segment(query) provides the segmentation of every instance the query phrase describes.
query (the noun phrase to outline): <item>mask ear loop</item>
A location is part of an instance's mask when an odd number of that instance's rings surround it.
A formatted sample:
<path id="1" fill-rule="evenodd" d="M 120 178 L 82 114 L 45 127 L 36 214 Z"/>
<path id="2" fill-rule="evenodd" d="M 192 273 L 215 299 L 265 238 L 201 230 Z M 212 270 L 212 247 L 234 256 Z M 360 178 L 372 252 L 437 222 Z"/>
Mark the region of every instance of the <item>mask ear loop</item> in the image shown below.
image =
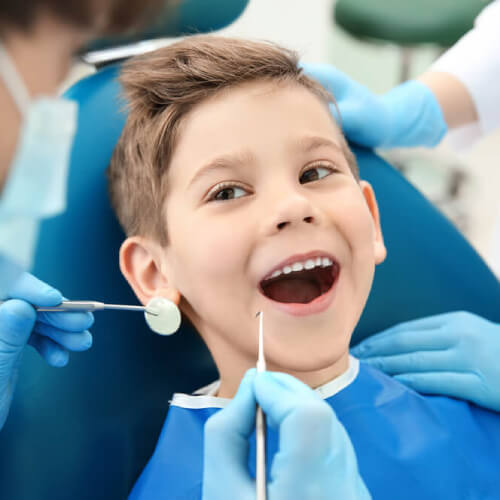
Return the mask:
<path id="1" fill-rule="evenodd" d="M 25 84 L 20 75 L 7 51 L 2 43 L 0 43 L 0 74 L 11 96 L 23 117 L 27 115 L 28 109 L 31 102 L 30 96 Z"/>

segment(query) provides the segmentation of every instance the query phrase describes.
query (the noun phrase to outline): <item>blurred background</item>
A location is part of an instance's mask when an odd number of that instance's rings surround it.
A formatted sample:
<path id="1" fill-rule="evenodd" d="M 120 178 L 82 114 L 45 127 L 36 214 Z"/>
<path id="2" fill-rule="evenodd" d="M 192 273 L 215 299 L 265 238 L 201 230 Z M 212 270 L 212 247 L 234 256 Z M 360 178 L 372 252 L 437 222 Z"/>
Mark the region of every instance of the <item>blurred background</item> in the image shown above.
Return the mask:
<path id="1" fill-rule="evenodd" d="M 223 35 L 271 40 L 298 51 L 304 61 L 318 63 L 331 63 L 375 92 L 382 93 L 389 90 L 403 79 L 416 77 L 430 65 L 448 45 L 470 27 L 477 12 L 489 2 L 485 0 L 443 0 L 440 7 L 428 0 L 419 2 L 406 2 L 410 7 L 405 11 L 398 0 L 271 0 L 250 0 L 240 17 L 230 26 L 215 32 Z M 380 152 L 392 163 L 451 219 L 500 277 L 500 226 L 500 200 L 499 131 L 469 145 L 448 136 L 437 148 L 430 150 L 420 148 Z M 153 49 L 171 43 L 175 39 L 163 38 L 126 48 L 125 52 L 102 51 L 89 54 L 86 60 L 103 65 L 102 59 L 120 58 L 126 55 Z M 95 71 L 94 64 L 77 61 L 64 85 L 63 90 L 82 77 Z M 391 17 L 384 14 L 384 9 L 390 9 Z"/>

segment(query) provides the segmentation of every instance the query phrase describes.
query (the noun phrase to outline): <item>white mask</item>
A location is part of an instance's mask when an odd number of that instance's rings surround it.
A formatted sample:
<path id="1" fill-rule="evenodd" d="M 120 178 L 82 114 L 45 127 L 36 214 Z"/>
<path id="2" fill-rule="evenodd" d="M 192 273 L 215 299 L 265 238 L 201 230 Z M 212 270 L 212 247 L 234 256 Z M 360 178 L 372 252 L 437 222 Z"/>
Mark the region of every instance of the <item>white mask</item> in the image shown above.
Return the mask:
<path id="1" fill-rule="evenodd" d="M 26 270 L 31 268 L 41 219 L 56 215 L 64 211 L 66 206 L 66 189 L 69 161 L 77 120 L 77 102 L 60 97 L 44 97 L 32 100 L 23 81 L 4 47 L 0 43 L 0 75 L 23 117 L 17 147 L 3 191 L 0 195 L 0 254 L 2 258 L 0 264 L 11 261 L 16 268 Z M 7 273 L 0 269 L 0 296 L 4 296 L 12 284 L 12 279 L 6 279 Z"/>

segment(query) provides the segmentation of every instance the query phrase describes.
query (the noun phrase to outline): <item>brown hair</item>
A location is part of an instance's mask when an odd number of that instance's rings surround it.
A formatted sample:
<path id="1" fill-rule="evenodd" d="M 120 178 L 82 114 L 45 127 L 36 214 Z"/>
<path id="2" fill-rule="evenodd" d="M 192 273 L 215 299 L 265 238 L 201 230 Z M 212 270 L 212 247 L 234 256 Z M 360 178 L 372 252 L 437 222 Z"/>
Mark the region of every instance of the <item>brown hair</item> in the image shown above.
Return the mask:
<path id="1" fill-rule="evenodd" d="M 96 28 L 95 23 L 101 14 L 105 15 L 106 21 L 103 26 L 98 26 L 101 32 L 107 34 L 119 33 L 130 29 L 142 27 L 157 12 L 166 6 L 175 6 L 179 0 L 2 0 L 0 11 L 0 32 L 4 32 L 9 29 L 15 29 L 25 31 L 29 30 L 35 22 L 38 15 L 43 12 L 47 12 L 70 24 L 83 28 L 92 29 Z"/>
<path id="2" fill-rule="evenodd" d="M 132 59 L 125 63 L 120 78 L 128 104 L 128 117 L 121 136 L 116 146 L 108 171 L 109 191 L 112 204 L 120 222 L 128 236 L 139 235 L 152 237 L 166 245 L 167 238 L 163 216 L 163 203 L 166 192 L 166 173 L 175 145 L 178 128 L 183 118 L 193 107 L 222 90 L 250 81 L 263 80 L 298 84 L 311 91 L 327 104 L 334 101 L 333 97 L 318 83 L 305 75 L 298 64 L 298 57 L 295 53 L 268 42 L 259 42 L 208 35 L 201 35 L 188 38 L 174 44 Z M 359 179 L 358 169 L 353 155 L 342 136 L 342 148 L 355 177 Z"/>

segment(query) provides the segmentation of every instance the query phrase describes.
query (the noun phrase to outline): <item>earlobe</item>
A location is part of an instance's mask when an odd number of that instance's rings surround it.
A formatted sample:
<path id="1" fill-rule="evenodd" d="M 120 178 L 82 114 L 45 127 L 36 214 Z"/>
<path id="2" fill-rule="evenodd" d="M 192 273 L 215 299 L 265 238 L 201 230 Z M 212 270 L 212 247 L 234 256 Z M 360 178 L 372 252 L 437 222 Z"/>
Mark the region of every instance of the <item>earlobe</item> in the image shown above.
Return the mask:
<path id="1" fill-rule="evenodd" d="M 156 296 L 158 296 L 166 298 L 171 301 L 178 306 L 179 306 L 181 297 L 180 293 L 177 289 L 170 287 L 161 287 L 163 288 L 159 288 L 156 292 Z"/>
<path id="2" fill-rule="evenodd" d="M 146 304 L 154 297 L 160 295 L 169 299 L 178 304 L 180 300 L 180 295 L 178 291 L 173 289 L 169 286 L 167 278 L 162 271 L 159 259 L 161 252 L 156 248 L 157 244 L 143 237 L 135 236 L 126 239 L 121 246 L 119 259 L 121 272 L 132 288 L 141 303 Z"/>
<path id="3" fill-rule="evenodd" d="M 367 181 L 360 181 L 360 186 L 364 197 L 372 217 L 374 225 L 374 251 L 376 264 L 382 263 L 385 259 L 387 253 L 383 238 L 380 221 L 378 206 L 373 188 Z"/>

